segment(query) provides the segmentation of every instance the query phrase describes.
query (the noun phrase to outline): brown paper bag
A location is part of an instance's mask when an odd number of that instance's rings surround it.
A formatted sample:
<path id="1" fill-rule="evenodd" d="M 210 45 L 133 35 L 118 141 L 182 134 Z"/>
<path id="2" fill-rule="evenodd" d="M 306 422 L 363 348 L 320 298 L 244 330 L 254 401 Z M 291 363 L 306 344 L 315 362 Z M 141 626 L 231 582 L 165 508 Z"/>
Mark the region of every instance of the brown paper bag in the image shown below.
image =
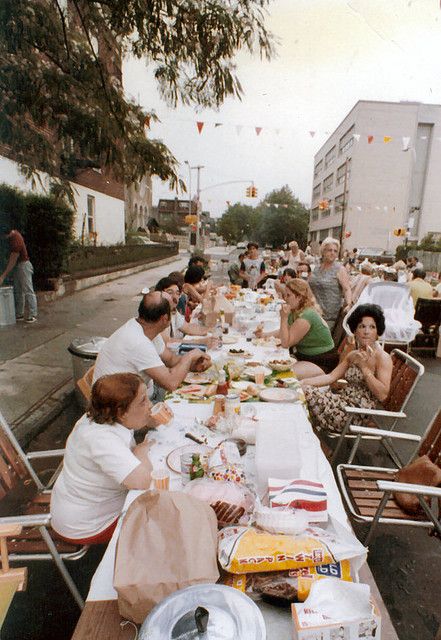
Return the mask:
<path id="1" fill-rule="evenodd" d="M 121 615 L 137 623 L 141 623 L 154 606 L 172 592 L 191 585 L 201 583 L 215 583 L 219 577 L 217 565 L 217 518 L 211 507 L 198 499 L 180 492 L 150 491 L 142 494 L 131 504 L 124 519 L 117 545 L 114 576 L 114 587 L 118 593 L 118 606 Z"/>

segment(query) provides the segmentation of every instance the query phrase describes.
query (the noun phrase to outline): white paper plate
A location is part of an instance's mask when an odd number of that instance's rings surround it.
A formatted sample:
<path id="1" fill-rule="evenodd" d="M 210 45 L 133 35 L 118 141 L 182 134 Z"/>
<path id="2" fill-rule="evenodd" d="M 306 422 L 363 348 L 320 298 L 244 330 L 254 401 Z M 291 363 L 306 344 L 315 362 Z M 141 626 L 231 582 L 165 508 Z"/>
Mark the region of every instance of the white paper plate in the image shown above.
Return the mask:
<path id="1" fill-rule="evenodd" d="M 267 367 L 262 365 L 263 366 L 259 366 L 247 368 L 244 369 L 243 374 L 249 378 L 254 381 L 255 379 L 255 374 L 259 372 L 263 373 L 265 377 L 271 375 L 272 371 L 272 370 Z"/>
<path id="2" fill-rule="evenodd" d="M 238 381 L 233 381 L 229 384 L 231 388 L 243 391 L 247 389 L 248 386 L 250 386 L 250 382 L 249 381 L 241 380 L 236 380 Z"/>
<path id="3" fill-rule="evenodd" d="M 241 351 L 243 352 L 237 353 L 231 353 L 230 349 L 227 353 L 228 357 L 237 358 L 243 358 L 245 359 L 253 357 L 251 353 L 244 350 Z"/>
<path id="4" fill-rule="evenodd" d="M 213 450 L 212 448 L 202 444 L 195 443 L 188 445 L 184 445 L 173 450 L 169 453 L 166 459 L 166 462 L 169 468 L 173 471 L 180 474 L 181 472 L 181 463 L 180 459 L 182 454 L 189 453 L 197 453 L 207 455 Z"/>
<path id="5" fill-rule="evenodd" d="M 262 401 L 269 402 L 281 403 L 286 402 L 295 402 L 299 400 L 299 394 L 295 390 L 287 388 L 266 388 L 259 392 L 259 396 Z"/>
<path id="6" fill-rule="evenodd" d="M 211 383 L 211 376 L 205 373 L 193 372 L 189 372 L 184 380 L 185 383 L 198 385 Z"/>
<path id="7" fill-rule="evenodd" d="M 238 341 L 239 337 L 234 335 L 224 334 L 226 335 L 222 335 L 222 340 L 223 344 L 234 344 Z"/>

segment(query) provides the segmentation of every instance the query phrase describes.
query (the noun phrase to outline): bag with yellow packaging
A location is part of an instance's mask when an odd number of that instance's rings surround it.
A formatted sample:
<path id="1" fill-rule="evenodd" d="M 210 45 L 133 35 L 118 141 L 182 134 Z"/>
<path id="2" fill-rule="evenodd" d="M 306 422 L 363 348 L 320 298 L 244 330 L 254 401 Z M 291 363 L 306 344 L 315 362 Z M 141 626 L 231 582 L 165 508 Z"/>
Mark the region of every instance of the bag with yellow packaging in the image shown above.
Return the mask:
<path id="1" fill-rule="evenodd" d="M 334 563 L 348 559 L 357 559 L 357 571 L 366 558 L 367 550 L 358 540 L 353 533 L 331 517 L 326 527 L 309 526 L 302 532 L 296 535 L 274 534 L 252 527 L 226 527 L 219 532 L 218 553 L 218 559 L 222 568 L 228 572 L 238 574 L 288 570 Z"/>

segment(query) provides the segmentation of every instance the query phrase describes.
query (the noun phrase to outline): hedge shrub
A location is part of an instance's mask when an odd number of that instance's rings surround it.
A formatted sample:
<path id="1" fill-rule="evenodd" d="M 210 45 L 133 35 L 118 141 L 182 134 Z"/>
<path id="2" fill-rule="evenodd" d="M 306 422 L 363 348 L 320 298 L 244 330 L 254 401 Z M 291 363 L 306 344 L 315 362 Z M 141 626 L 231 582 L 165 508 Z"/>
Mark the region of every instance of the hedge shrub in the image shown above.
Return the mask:
<path id="1" fill-rule="evenodd" d="M 34 267 L 35 281 L 37 286 L 45 285 L 48 278 L 58 277 L 66 268 L 72 236 L 72 228 L 74 216 L 74 211 L 62 200 L 51 195 L 47 196 L 30 193 L 26 194 L 5 184 L 0 184 L 0 212 L 2 226 L 6 225 L 17 229 L 23 234 L 31 261 Z M 2 264 L 5 252 L 8 253 L 7 241 L 2 243 Z"/>

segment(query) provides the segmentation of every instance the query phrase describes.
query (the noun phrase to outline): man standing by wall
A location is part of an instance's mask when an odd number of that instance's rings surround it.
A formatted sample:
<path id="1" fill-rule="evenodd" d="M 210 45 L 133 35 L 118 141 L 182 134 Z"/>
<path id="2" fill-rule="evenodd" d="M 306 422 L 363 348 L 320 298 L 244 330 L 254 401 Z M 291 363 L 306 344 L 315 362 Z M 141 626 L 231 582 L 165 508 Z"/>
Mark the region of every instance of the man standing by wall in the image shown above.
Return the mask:
<path id="1" fill-rule="evenodd" d="M 8 275 L 12 272 L 14 289 L 16 320 L 24 320 L 28 323 L 34 323 L 37 319 L 37 299 L 32 284 L 33 267 L 29 259 L 25 242 L 20 232 L 15 229 L 9 229 L 3 235 L 8 239 L 10 253 L 8 261 L 4 271 L 0 275 L 0 287 Z M 25 302 L 27 307 L 27 315 L 26 319 L 24 318 Z"/>

